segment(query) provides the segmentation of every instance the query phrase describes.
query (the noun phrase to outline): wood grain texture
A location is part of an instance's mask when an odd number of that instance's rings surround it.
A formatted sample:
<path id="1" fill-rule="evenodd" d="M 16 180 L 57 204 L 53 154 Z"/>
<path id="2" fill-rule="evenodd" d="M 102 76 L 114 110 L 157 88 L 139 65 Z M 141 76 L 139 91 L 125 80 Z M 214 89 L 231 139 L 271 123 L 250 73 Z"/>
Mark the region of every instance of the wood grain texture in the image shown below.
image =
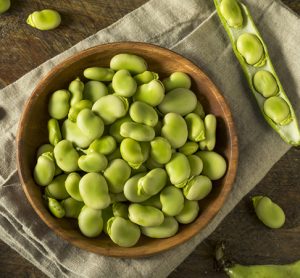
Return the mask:
<path id="1" fill-rule="evenodd" d="M 82 249 L 104 255 L 122 257 L 138 257 L 152 255 L 169 249 L 188 240 L 206 226 L 221 208 L 231 190 L 236 173 L 238 157 L 238 148 L 236 134 L 230 111 L 222 95 L 212 82 L 198 67 L 188 60 L 172 51 L 154 45 L 136 42 L 125 42 L 123 43 L 104 44 L 80 52 L 63 61 L 49 72 L 39 83 L 25 105 L 18 129 L 17 140 L 17 160 L 19 176 L 26 196 L 37 213 L 48 226 L 61 237 Z M 84 237 L 80 232 L 75 221 L 68 219 L 56 219 L 46 209 L 43 201 L 41 188 L 35 184 L 32 175 L 32 170 L 36 162 L 36 151 L 40 145 L 48 142 L 47 125 L 49 118 L 47 111 L 48 100 L 53 91 L 67 88 L 69 83 L 78 76 L 84 81 L 82 74 L 84 69 L 95 66 L 108 67 L 112 57 L 119 53 L 130 53 L 142 56 L 147 62 L 149 69 L 158 73 L 161 78 L 169 76 L 172 72 L 179 71 L 185 72 L 192 78 L 192 89 L 206 109 L 217 117 L 218 135 L 215 150 L 227 159 L 227 172 L 223 178 L 214 182 L 214 188 L 207 198 L 199 202 L 200 214 L 194 222 L 188 225 L 180 225 L 179 231 L 175 236 L 165 239 L 153 239 L 143 236 L 133 248 L 122 248 L 116 245 L 105 235 L 91 239 Z"/>
<path id="2" fill-rule="evenodd" d="M 299 235 L 300 218 L 299 207 L 300 200 L 299 191 L 299 185 L 300 151 L 296 149 L 291 149 L 272 169 L 264 179 L 240 203 L 223 221 L 212 235 L 195 249 L 193 253 L 172 273 L 170 277 L 210 277 L 214 278 L 227 277 L 222 273 L 217 273 L 213 268 L 212 251 L 215 243 L 226 238 L 228 247 L 236 260 L 246 264 L 255 263 L 269 263 L 274 262 L 283 263 L 300 258 L 299 250 L 294 248 L 300 246 Z M 145 0 L 116 0 L 112 1 L 102 0 L 70 1 L 72 0 L 60 1 L 32 0 L 31 1 L 13 0 L 12 8 L 9 13 L 1 15 L 0 26 L 0 50 L 1 54 L 0 63 L 0 88 L 6 86 L 43 62 L 65 50 L 81 40 L 114 22 L 127 13 L 148 1 Z M 265 229 L 255 218 L 249 201 L 250 196 L 257 194 L 271 194 L 272 198 L 280 203 L 289 213 L 290 224 L 282 229 L 275 231 Z M 42 278 L 47 277 L 25 259 L 0 240 L 0 277 L 22 277 Z M 45 33 L 28 27 L 24 22 L 29 13 L 36 9 L 41 9 L 47 7 L 52 7 L 64 12 L 64 20 L 61 32 L 59 29 Z M 291 9 L 300 15 L 300 0 L 283 0 Z"/>

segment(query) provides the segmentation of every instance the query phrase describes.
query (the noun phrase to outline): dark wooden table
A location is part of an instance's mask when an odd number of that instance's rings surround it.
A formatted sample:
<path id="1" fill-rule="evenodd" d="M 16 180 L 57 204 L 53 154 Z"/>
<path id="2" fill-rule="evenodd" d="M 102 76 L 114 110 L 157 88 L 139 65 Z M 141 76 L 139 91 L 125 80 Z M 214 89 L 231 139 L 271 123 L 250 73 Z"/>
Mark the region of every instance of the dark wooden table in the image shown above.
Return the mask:
<path id="1" fill-rule="evenodd" d="M 233 257 L 241 263 L 250 264 L 288 263 L 300 258 L 300 149 L 293 148 L 276 164 L 262 181 L 251 191 L 223 221 L 214 233 L 195 249 L 193 253 L 172 273 L 170 277 L 225 277 L 224 273 L 219 273 L 214 270 L 212 257 L 215 244 L 219 241 L 225 239 L 229 250 Z M 114 22 L 129 12 L 143 4 L 147 0 L 119 0 L 111 1 L 101 0 L 73 1 L 69 0 L 61 1 L 33 0 L 31 1 L 13 0 L 11 10 L 6 14 L 0 16 L 0 88 L 6 86 L 43 62 L 65 50 L 81 40 Z M 286 224 L 280 230 L 270 230 L 263 226 L 255 217 L 250 201 L 250 197 L 257 194 L 267 194 L 284 208 L 287 218 Z M 0 241 L 0 277 L 46 277 L 39 270 L 4 243 Z M 40 32 L 27 26 L 25 22 L 27 16 L 34 10 L 39 10 L 44 8 L 53 8 L 59 10 L 63 17 L 63 22 L 60 28 L 54 31 L 46 32 Z M 283 0 L 291 9 L 300 15 L 300 0 Z"/>

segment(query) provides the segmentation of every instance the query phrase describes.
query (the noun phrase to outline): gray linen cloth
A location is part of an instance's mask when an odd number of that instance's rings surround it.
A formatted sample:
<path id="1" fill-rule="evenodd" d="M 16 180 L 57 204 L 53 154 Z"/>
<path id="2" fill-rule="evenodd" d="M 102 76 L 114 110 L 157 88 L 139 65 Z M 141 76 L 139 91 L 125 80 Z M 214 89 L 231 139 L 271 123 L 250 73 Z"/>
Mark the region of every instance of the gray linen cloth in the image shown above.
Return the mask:
<path id="1" fill-rule="evenodd" d="M 265 122 L 262 117 L 247 85 L 241 69 L 233 54 L 229 41 L 218 18 L 212 1 L 202 0 L 151 0 L 109 27 L 82 41 L 63 53 L 44 63 L 1 91 L 0 96 L 0 199 L 0 238 L 50 277 L 165 277 L 185 259 L 203 239 L 209 235 L 242 198 L 248 192 L 260 181 L 273 165 L 289 148 Z M 192 60 L 207 73 L 224 94 L 231 108 L 238 133 L 240 153 L 238 172 L 233 191 L 222 209 L 206 228 L 186 243 L 164 253 L 143 259 L 121 259 L 102 256 L 86 252 L 71 245 L 54 234 L 39 218 L 28 203 L 23 192 L 16 172 L 15 139 L 18 122 L 24 103 L 31 93 L 39 80 L 54 66 L 64 59 L 81 50 L 100 44 L 115 41 L 141 41 L 154 43 L 171 49 Z M 245 0 L 251 11 L 264 39 L 269 47 L 271 57 L 283 85 L 299 115 L 300 87 L 300 32 L 299 18 L 279 2 L 270 0 L 259 1 L 253 0 Z"/>

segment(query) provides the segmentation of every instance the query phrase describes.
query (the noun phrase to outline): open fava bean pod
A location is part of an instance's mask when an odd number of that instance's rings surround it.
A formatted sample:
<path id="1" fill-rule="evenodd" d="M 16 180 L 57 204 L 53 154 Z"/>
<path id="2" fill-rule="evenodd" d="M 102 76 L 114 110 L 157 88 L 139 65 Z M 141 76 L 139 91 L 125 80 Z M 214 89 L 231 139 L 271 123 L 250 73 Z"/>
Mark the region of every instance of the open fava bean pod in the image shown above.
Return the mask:
<path id="1" fill-rule="evenodd" d="M 248 9 L 244 4 L 237 0 L 214 0 L 218 15 L 227 33 L 232 44 L 233 49 L 236 56 L 241 65 L 253 94 L 264 117 L 269 124 L 281 137 L 287 143 L 296 146 L 300 146 L 300 131 L 298 125 L 296 116 L 292 106 L 285 92 L 275 71 L 269 55 L 267 47 L 258 30 Z"/>

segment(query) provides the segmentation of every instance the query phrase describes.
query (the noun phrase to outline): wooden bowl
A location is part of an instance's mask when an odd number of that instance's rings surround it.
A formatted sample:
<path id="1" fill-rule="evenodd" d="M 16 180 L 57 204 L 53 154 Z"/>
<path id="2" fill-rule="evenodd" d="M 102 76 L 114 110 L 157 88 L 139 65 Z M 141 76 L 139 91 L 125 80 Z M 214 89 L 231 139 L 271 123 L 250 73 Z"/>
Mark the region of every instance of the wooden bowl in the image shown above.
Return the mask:
<path id="1" fill-rule="evenodd" d="M 233 182 L 236 174 L 238 154 L 238 147 L 236 134 L 230 110 L 221 93 L 207 76 L 195 65 L 190 61 L 176 53 L 158 46 L 144 43 L 130 42 L 122 42 L 100 45 L 80 52 L 62 62 L 50 71 L 38 84 L 26 104 L 19 124 L 17 138 L 17 160 L 19 176 L 25 193 L 33 208 L 40 217 L 55 233 L 72 244 L 86 250 L 103 255 L 119 257 L 138 257 L 152 255 L 174 247 L 186 241 L 201 231 L 213 218 L 222 206 L 232 188 Z M 85 68 L 95 66 L 109 66 L 110 59 L 116 54 L 125 52 L 140 55 L 147 61 L 149 69 L 159 73 L 160 77 L 165 77 L 175 71 L 187 72 L 192 79 L 192 89 L 205 108 L 206 113 L 212 113 L 217 116 L 217 140 L 216 151 L 223 155 L 228 163 L 228 169 L 226 174 L 221 180 L 214 182 L 213 191 L 205 200 L 199 202 L 200 208 L 200 213 L 198 217 L 193 223 L 186 225 L 180 225 L 180 229 L 175 236 L 165 239 L 153 239 L 142 236 L 137 245 L 130 248 L 123 248 L 115 245 L 103 232 L 99 238 L 90 239 L 83 236 L 78 229 L 76 220 L 66 219 L 56 219 L 49 213 L 42 200 L 42 194 L 41 187 L 35 184 L 32 173 L 36 162 L 36 154 L 37 148 L 48 140 L 47 127 L 48 114 L 47 105 L 50 94 L 56 90 L 63 88 L 67 88 L 69 83 L 78 76 L 84 79 L 82 73 Z"/>

